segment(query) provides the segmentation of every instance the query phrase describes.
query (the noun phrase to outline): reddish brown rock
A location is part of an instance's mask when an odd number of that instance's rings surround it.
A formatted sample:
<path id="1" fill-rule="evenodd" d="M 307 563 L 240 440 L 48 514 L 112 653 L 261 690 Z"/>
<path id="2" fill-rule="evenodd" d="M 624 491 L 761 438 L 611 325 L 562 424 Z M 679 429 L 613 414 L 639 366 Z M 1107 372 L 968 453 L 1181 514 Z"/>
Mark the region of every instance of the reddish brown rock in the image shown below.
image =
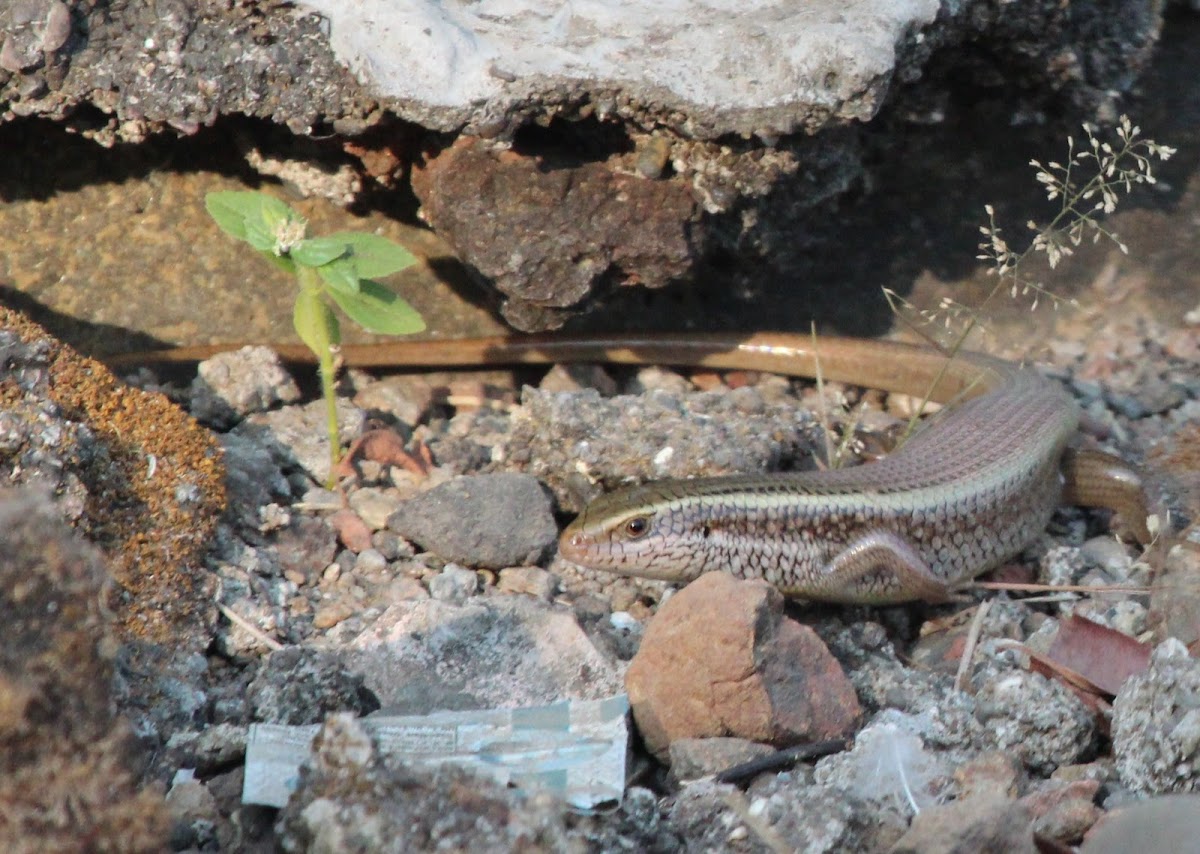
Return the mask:
<path id="1" fill-rule="evenodd" d="M 338 540 L 349 550 L 356 554 L 372 547 L 371 530 L 359 515 L 352 510 L 344 509 L 331 514 L 330 521 L 337 533 Z"/>
<path id="2" fill-rule="evenodd" d="M 960 790 L 959 799 L 982 796 L 1005 797 L 1014 797 L 1020 788 L 1022 777 L 1023 767 L 1016 757 L 1001 751 L 990 751 L 979 755 L 958 767 L 952 775 Z"/>
<path id="3" fill-rule="evenodd" d="M 547 325 L 560 309 L 572 307 L 596 290 L 630 283 L 659 287 L 691 272 L 700 210 L 686 181 L 650 181 L 600 162 L 549 165 L 540 157 L 522 155 L 477 138 L 461 137 L 453 145 L 413 170 L 412 185 L 428 222 L 453 244 L 460 258 L 493 283 L 508 298 L 503 310 L 508 322 L 527 331 Z"/>
<path id="4" fill-rule="evenodd" d="M 1101 784 L 1096 780 L 1079 780 L 1067 782 L 1052 780 L 1039 785 L 1037 789 L 1021 799 L 1021 803 L 1028 808 L 1034 819 L 1034 827 L 1038 834 L 1064 844 L 1077 843 L 1095 823 L 1103 813 L 1093 802 Z"/>
<path id="5" fill-rule="evenodd" d="M 650 750 L 665 761 L 670 743 L 676 739 L 733 736 L 782 746 L 837 737 L 849 732 L 859 721 L 861 710 L 853 689 L 838 663 L 811 629 L 783 616 L 783 597 L 774 588 L 762 581 L 739 581 L 723 573 L 708 573 L 666 602 L 652 622 L 625 678 L 635 720 Z"/>
<path id="6" fill-rule="evenodd" d="M 1031 816 L 1025 806 L 1014 800 L 984 795 L 926 809 L 915 817 L 909 829 L 891 850 L 892 854 L 957 854 L 961 852 L 975 852 L 991 854 L 1031 854 L 1035 851 Z"/>

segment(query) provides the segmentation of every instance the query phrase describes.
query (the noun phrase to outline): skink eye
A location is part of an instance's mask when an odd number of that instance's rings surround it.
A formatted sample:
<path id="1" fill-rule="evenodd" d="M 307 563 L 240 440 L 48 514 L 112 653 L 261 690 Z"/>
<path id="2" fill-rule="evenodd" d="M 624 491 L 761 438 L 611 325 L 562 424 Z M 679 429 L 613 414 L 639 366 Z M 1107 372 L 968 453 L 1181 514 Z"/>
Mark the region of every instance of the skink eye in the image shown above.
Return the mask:
<path id="1" fill-rule="evenodd" d="M 650 521 L 648 517 L 644 516 L 635 516 L 625 521 L 623 525 L 623 533 L 630 539 L 637 539 L 648 533 L 650 529 Z"/>

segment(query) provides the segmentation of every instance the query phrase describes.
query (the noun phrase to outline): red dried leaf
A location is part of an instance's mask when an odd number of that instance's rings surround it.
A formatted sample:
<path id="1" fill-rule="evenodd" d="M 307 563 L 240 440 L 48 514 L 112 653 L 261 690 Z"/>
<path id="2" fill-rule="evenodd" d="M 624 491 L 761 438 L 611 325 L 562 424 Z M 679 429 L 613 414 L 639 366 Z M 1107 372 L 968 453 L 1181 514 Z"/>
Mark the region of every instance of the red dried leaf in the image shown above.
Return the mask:
<path id="1" fill-rule="evenodd" d="M 422 444 L 418 443 L 416 456 L 406 450 L 401 436 L 393 430 L 385 428 L 374 428 L 366 431 L 351 444 L 339 465 L 336 473 L 340 476 L 350 476 L 354 474 L 353 464 L 358 458 L 374 461 L 384 465 L 398 465 L 421 478 L 427 475 L 432 465 L 432 460 L 427 448 Z"/>
<path id="2" fill-rule="evenodd" d="M 1062 667 L 1078 673 L 1097 687 L 1103 693 L 1114 697 L 1128 678 L 1145 670 L 1148 665 L 1151 647 L 1128 636 L 1082 617 L 1072 616 L 1061 621 L 1057 636 L 1047 654 L 1048 658 Z"/>

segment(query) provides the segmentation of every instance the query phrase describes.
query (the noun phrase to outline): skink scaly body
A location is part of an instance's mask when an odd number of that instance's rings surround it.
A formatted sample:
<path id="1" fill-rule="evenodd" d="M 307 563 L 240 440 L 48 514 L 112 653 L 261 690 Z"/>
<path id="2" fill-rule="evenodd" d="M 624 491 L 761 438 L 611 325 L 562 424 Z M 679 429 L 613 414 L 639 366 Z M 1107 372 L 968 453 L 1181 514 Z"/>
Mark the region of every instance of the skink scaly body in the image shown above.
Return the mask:
<path id="1" fill-rule="evenodd" d="M 617 490 L 592 502 L 560 536 L 560 556 L 579 565 L 622 574 L 684 582 L 715 569 L 766 580 L 788 595 L 832 602 L 877 604 L 944 598 L 952 588 L 1014 557 L 1042 531 L 1059 501 L 1114 508 L 1139 539 L 1148 540 L 1141 486 L 1136 474 L 1108 455 L 1067 450 L 1077 428 L 1078 410 L 1063 388 L 1035 371 L 981 354 L 963 352 L 951 359 L 933 350 L 894 342 L 763 333 L 751 335 L 542 336 L 389 343 L 343 348 L 346 363 L 363 366 L 453 366 L 564 362 L 664 363 L 730 369 L 754 369 L 810 378 L 819 371 L 829 379 L 924 397 L 953 405 L 884 460 L 858 467 L 828 471 L 663 481 Z M 175 361 L 206 356 L 211 348 L 186 348 L 142 357 Z M 286 358 L 304 359 L 303 349 L 278 348 Z"/>

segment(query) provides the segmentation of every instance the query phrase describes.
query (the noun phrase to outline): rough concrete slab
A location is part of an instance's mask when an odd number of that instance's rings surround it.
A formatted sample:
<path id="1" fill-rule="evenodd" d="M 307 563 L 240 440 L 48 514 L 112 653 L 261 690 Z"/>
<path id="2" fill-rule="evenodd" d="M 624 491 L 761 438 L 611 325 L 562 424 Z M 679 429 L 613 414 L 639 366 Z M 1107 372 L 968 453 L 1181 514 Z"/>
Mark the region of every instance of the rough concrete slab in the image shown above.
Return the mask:
<path id="1" fill-rule="evenodd" d="M 802 129 L 811 132 L 831 121 L 871 118 L 884 98 L 897 66 L 898 52 L 909 54 L 924 41 L 923 29 L 934 23 L 942 4 L 934 0 L 679 0 L 302 0 L 301 6 L 321 13 L 331 24 L 330 41 L 337 56 L 378 95 L 397 100 L 423 124 L 445 127 L 449 121 L 467 125 L 500 117 L 533 101 L 557 101 L 570 92 L 625 107 L 691 136 L 709 138 L 731 133 L 772 137 Z"/>

